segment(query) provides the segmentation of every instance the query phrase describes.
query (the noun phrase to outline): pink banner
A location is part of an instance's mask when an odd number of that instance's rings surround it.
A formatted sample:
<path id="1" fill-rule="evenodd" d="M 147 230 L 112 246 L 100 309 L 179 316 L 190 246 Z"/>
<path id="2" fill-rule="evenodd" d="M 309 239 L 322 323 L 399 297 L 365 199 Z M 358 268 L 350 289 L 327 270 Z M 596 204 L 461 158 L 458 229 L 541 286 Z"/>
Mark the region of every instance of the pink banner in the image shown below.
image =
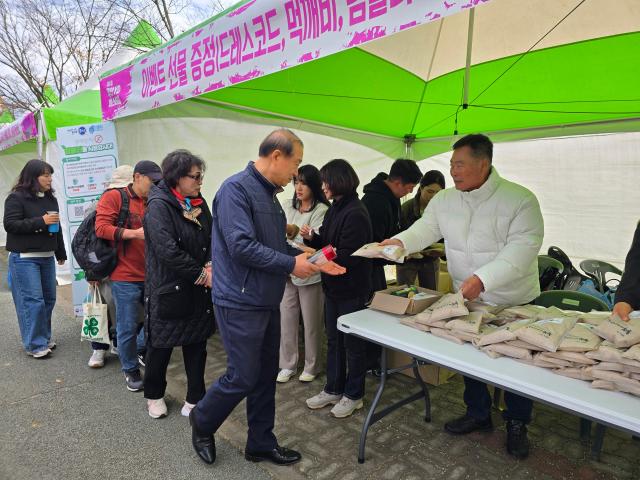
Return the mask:
<path id="1" fill-rule="evenodd" d="M 103 118 L 109 120 L 153 109 L 304 63 L 470 8 L 490 0 L 445 1 L 441 0 L 252 0 L 210 23 L 192 30 L 129 66 L 101 79 L 100 83 Z"/>
<path id="2" fill-rule="evenodd" d="M 32 112 L 28 112 L 19 119 L 9 124 L 0 127 L 0 151 L 4 150 L 28 140 L 37 136 L 38 132 L 34 115 Z"/>

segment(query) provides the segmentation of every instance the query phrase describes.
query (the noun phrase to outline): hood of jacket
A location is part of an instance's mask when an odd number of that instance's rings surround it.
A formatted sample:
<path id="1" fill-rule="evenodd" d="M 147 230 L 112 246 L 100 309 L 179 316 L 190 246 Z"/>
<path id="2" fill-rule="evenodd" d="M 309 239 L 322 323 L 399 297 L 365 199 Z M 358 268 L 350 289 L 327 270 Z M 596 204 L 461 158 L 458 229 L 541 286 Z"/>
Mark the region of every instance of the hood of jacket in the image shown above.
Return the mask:
<path id="1" fill-rule="evenodd" d="M 379 172 L 374 178 L 371 182 L 364 186 L 363 190 L 364 194 L 375 195 L 379 195 L 386 198 L 393 203 L 399 203 L 399 199 L 395 196 L 391 190 L 384 181 L 388 179 L 388 174 L 383 172 Z"/>

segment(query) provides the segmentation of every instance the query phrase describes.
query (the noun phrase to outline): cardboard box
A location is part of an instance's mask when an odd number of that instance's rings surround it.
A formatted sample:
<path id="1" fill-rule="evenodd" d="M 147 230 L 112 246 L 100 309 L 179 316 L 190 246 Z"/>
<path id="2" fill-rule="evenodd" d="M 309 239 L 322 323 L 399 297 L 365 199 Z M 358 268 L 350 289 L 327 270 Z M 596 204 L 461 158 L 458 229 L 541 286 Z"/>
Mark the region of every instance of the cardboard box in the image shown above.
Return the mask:
<path id="1" fill-rule="evenodd" d="M 419 367 L 419 371 L 422 378 L 428 384 L 436 386 L 446 383 L 456 373 L 436 365 L 424 365 Z M 388 368 L 398 367 L 410 364 L 412 362 L 412 358 L 407 354 L 393 350 L 387 349 L 387 364 Z M 408 369 L 401 372 L 404 375 L 414 378 L 413 371 L 412 369 Z"/>
<path id="2" fill-rule="evenodd" d="M 418 291 L 431 294 L 434 296 L 424 299 L 418 300 L 392 295 L 390 293 L 407 287 L 406 285 L 390 287 L 384 290 L 375 292 L 373 299 L 368 307 L 371 308 L 399 315 L 406 314 L 414 315 L 421 312 L 434 303 L 442 296 L 442 293 L 420 287 L 416 287 Z"/>

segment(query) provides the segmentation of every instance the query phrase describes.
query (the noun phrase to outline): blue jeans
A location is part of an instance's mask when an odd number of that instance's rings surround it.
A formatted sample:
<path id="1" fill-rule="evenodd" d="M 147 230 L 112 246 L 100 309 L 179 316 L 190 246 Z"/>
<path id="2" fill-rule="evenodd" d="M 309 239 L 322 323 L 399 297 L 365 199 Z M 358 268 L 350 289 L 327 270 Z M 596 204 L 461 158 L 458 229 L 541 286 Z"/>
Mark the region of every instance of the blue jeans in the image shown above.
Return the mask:
<path id="1" fill-rule="evenodd" d="M 116 331 L 119 357 L 121 362 L 123 372 L 133 372 L 138 370 L 137 350 L 144 350 L 144 330 L 139 330 L 140 326 L 139 324 L 140 314 L 143 308 L 143 304 L 144 282 L 134 282 L 112 281 L 112 293 L 116 308 Z"/>
<path id="2" fill-rule="evenodd" d="M 35 353 L 47 349 L 51 336 L 51 318 L 56 299 L 56 285 L 55 262 L 54 257 L 40 258 L 21 258 L 19 253 L 11 252 L 9 259 L 9 269 L 11 276 L 11 288 L 24 348 L 28 352 Z"/>

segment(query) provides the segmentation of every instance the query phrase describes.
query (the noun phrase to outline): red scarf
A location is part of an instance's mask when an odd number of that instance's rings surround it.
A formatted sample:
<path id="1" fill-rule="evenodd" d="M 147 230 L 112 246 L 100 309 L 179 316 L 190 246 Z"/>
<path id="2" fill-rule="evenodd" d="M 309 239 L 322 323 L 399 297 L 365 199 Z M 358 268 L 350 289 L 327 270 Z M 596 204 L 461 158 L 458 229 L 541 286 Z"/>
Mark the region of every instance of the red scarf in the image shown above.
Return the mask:
<path id="1" fill-rule="evenodd" d="M 192 207 L 196 207 L 200 206 L 203 202 L 203 199 L 199 197 L 195 198 L 189 197 L 188 196 L 190 204 Z M 176 198 L 183 204 L 186 204 L 186 198 L 178 192 L 175 188 L 171 188 L 171 191 Z"/>

